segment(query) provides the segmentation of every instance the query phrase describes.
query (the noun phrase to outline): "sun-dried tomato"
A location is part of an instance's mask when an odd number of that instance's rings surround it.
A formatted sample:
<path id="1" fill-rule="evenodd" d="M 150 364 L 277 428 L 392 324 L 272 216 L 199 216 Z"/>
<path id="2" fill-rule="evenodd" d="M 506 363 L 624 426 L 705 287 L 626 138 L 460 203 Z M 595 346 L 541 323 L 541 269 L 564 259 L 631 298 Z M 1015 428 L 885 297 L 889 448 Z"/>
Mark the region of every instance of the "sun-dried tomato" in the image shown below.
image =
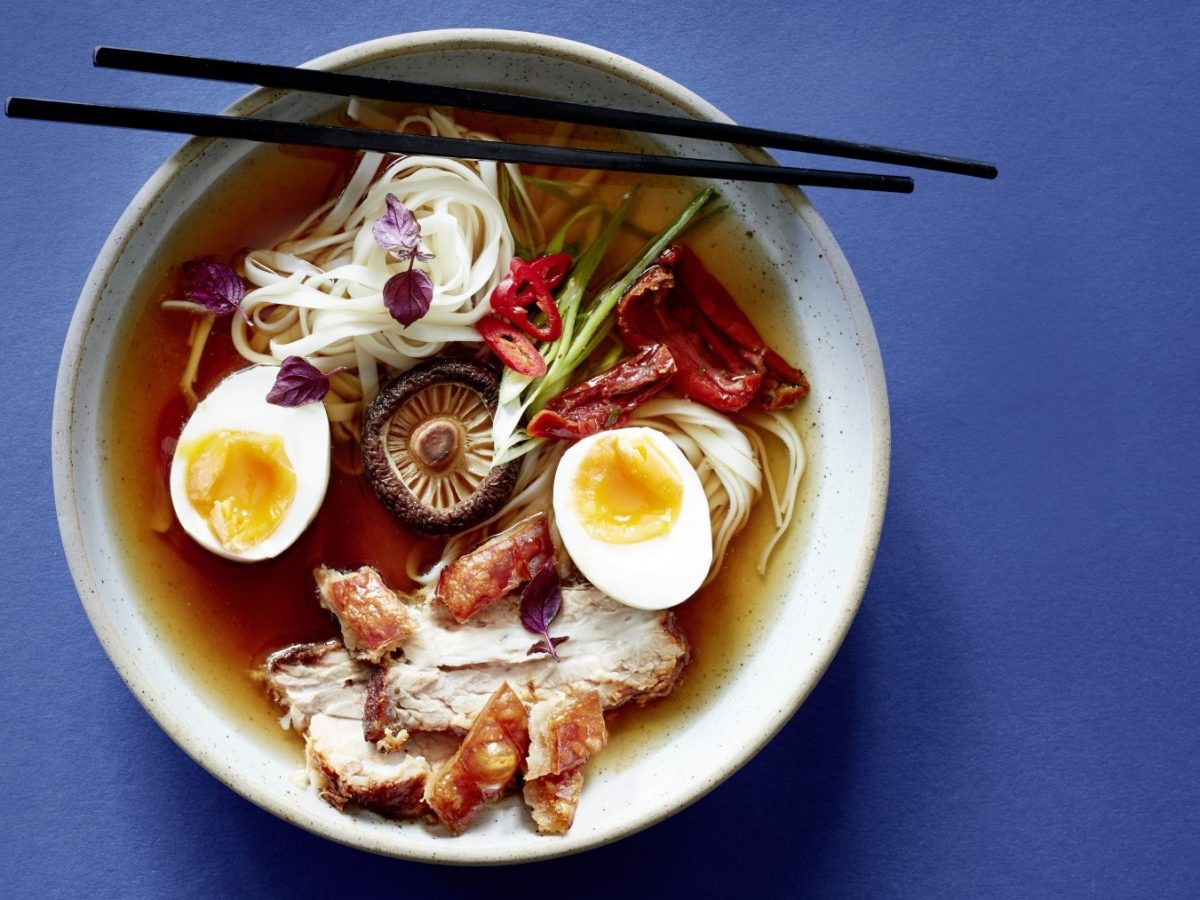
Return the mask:
<path id="1" fill-rule="evenodd" d="M 505 366 L 519 373 L 532 377 L 538 377 L 545 374 L 547 370 L 546 362 L 537 349 L 523 333 L 508 323 L 494 316 L 486 316 L 476 323 L 476 329 L 487 344 L 496 354 Z"/>
<path id="2" fill-rule="evenodd" d="M 659 392 L 669 383 L 677 369 L 671 352 L 663 344 L 652 344 L 644 347 L 636 354 L 603 373 L 576 385 L 551 399 L 529 422 L 527 432 L 534 436 L 576 440 L 624 424 L 634 409 Z"/>
<path id="3" fill-rule="evenodd" d="M 810 391 L 809 382 L 802 371 L 791 366 L 776 352 L 767 347 L 764 358 L 767 371 L 755 403 L 763 409 L 771 411 L 787 408 L 807 396 Z"/>
<path id="4" fill-rule="evenodd" d="M 787 364 L 775 351 L 771 350 L 722 284 L 707 270 L 693 252 L 683 245 L 673 245 L 663 252 L 624 295 L 617 307 L 617 325 L 624 342 L 633 348 L 661 342 L 669 348 L 678 370 L 671 382 L 682 395 L 722 411 L 737 411 L 754 402 L 769 409 L 781 409 L 809 393 L 803 373 Z"/>

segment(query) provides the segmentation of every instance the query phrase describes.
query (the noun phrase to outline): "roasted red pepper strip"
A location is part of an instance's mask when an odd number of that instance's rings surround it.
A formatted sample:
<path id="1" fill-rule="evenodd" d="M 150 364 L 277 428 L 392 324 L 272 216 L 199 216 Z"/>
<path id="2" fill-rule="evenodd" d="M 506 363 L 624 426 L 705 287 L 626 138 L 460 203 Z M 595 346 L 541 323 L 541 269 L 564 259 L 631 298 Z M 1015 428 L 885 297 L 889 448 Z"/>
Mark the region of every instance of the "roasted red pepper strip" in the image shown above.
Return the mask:
<path id="1" fill-rule="evenodd" d="M 642 348 L 637 354 L 603 373 L 576 385 L 554 397 L 528 422 L 527 431 L 532 436 L 576 440 L 623 424 L 635 408 L 662 390 L 676 372 L 676 365 L 671 352 L 663 344 L 652 344 Z"/>
<path id="2" fill-rule="evenodd" d="M 683 245 L 672 245 L 659 258 L 659 262 L 673 267 L 679 287 L 699 308 L 710 321 L 714 323 L 739 347 L 756 353 L 765 349 L 765 343 L 753 325 L 721 283 L 707 270 L 693 251 Z"/>
<path id="3" fill-rule="evenodd" d="M 804 373 L 788 364 L 777 352 L 767 346 L 753 325 L 721 284 L 688 248 L 678 245 L 668 250 L 674 252 L 676 276 L 681 287 L 698 305 L 710 322 L 719 324 L 721 331 L 729 336 L 738 346 L 747 351 L 762 351 L 766 370 L 760 390 L 754 399 L 757 405 L 769 410 L 786 408 L 809 394 L 809 384 Z"/>
<path id="4" fill-rule="evenodd" d="M 562 333 L 562 321 L 551 290 L 559 284 L 569 268 L 571 260 L 568 254 L 553 254 L 528 263 L 515 257 L 510 263 L 510 271 L 493 290 L 491 301 L 493 311 L 511 322 L 531 337 L 544 341 L 555 341 Z M 544 314 L 545 321 L 542 325 L 533 321 L 531 307 Z"/>
<path id="5" fill-rule="evenodd" d="M 506 366 L 521 374 L 533 377 L 538 377 L 546 373 L 547 367 L 545 360 L 525 335 L 511 325 L 494 316 L 486 316 L 476 323 L 476 328 L 484 340 Z"/>
<path id="6" fill-rule="evenodd" d="M 623 340 L 633 348 L 656 342 L 666 343 L 679 367 L 672 384 L 685 396 L 722 411 L 737 411 L 754 402 L 769 409 L 780 409 L 808 394 L 807 379 L 767 346 L 755 328 L 718 280 L 710 274 L 692 251 L 681 245 L 673 245 L 636 281 L 617 306 L 617 324 Z"/>

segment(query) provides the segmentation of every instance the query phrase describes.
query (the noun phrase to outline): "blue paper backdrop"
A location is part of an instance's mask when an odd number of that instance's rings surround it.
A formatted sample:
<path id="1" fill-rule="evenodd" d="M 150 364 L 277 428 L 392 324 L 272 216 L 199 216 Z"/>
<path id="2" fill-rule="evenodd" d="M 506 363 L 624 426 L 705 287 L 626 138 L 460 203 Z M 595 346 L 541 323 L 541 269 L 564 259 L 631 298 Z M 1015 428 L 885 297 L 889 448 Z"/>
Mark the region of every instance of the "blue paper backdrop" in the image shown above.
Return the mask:
<path id="1" fill-rule="evenodd" d="M 389 2 L 253 4 L 78 0 L 68 5 L 8 8 L 0 38 L 2 92 L 219 110 L 241 89 L 91 70 L 90 48 L 105 43 L 294 63 L 385 33 L 459 25 L 539 30 L 603 46 L 659 69 L 746 123 L 980 156 L 1001 165 L 995 183 L 923 174 L 912 197 L 811 191 L 855 270 L 871 309 L 886 365 L 895 435 L 891 491 L 878 561 L 858 619 L 823 682 L 769 748 L 721 788 L 671 820 L 616 845 L 530 869 L 452 870 L 386 860 L 327 843 L 260 812 L 197 767 L 156 728 L 108 664 L 75 597 L 56 532 L 49 469 L 50 404 L 58 355 L 74 302 L 94 255 L 127 203 L 180 139 L 0 121 L 0 292 L 0 507 L 3 511 L 3 813 L 0 817 L 0 893 L 10 896 L 471 896 L 475 895 L 975 897 L 1200 895 L 1200 713 L 1198 706 L 1198 310 L 1200 6 L 1174 3 L 814 3 L 470 2 L 427 6 Z"/>

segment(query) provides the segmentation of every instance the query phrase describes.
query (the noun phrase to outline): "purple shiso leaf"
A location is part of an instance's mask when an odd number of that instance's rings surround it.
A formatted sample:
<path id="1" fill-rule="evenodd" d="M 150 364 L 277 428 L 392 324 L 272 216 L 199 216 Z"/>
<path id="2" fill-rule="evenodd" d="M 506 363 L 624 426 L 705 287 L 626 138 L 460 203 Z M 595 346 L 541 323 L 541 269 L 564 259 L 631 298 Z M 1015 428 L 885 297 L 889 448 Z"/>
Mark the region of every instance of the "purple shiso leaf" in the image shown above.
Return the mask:
<path id="1" fill-rule="evenodd" d="M 547 653 L 552 651 L 548 648 L 556 648 L 561 644 L 569 640 L 569 636 L 556 636 L 549 639 L 550 642 L 548 646 L 544 640 L 540 641 L 531 646 L 527 651 L 527 656 L 537 653 Z M 557 654 L 554 658 L 558 659 Z"/>
<path id="2" fill-rule="evenodd" d="M 282 362 L 274 383 L 266 398 L 268 402 L 278 406 L 295 407 L 322 400 L 329 390 L 329 377 L 302 357 L 290 356 Z"/>
<path id="3" fill-rule="evenodd" d="M 561 604 L 561 595 L 557 570 L 551 561 L 542 566 L 524 588 L 520 608 L 520 618 L 522 626 L 528 631 L 542 637 L 546 651 L 555 659 L 559 659 L 555 647 L 566 638 L 551 638 L 548 631 L 549 626 L 559 612 Z"/>
<path id="4" fill-rule="evenodd" d="M 412 212 L 405 207 L 393 194 L 388 194 L 386 198 L 387 210 L 383 216 L 375 222 L 372 231 L 375 240 L 384 250 L 399 251 L 402 255 L 409 256 L 416 252 L 420 239 L 420 226 Z"/>
<path id="5" fill-rule="evenodd" d="M 219 316 L 227 315 L 236 310 L 249 321 L 240 304 L 245 295 L 245 283 L 230 266 L 218 262 L 198 260 L 184 262 L 182 268 L 184 279 L 184 295 L 187 300 L 200 305 Z"/>
<path id="6" fill-rule="evenodd" d="M 411 267 L 394 275 L 386 283 L 383 289 L 383 301 L 393 318 L 406 327 L 423 317 L 430 308 L 433 297 L 433 285 L 428 273 L 415 269 Z"/>

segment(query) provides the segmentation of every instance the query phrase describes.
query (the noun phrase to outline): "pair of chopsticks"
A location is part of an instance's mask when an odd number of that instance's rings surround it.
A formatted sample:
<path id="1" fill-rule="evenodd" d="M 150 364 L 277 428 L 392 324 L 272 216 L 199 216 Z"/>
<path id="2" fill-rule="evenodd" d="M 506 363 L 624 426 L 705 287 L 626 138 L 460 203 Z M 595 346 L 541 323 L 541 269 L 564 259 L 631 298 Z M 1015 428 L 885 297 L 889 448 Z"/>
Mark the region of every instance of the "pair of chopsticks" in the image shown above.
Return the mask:
<path id="1" fill-rule="evenodd" d="M 591 169 L 905 193 L 913 191 L 913 180 L 907 176 L 790 167 L 489 141 L 468 140 L 250 118 L 10 96 L 5 106 L 8 117 L 86 124 L 266 142 Z M 995 165 L 942 155 L 735 125 L 496 92 L 425 84 L 319 70 L 102 46 L 94 51 L 95 66 L 334 95 L 462 108 L 514 116 L 791 150 L 987 178 L 997 177 Z"/>

